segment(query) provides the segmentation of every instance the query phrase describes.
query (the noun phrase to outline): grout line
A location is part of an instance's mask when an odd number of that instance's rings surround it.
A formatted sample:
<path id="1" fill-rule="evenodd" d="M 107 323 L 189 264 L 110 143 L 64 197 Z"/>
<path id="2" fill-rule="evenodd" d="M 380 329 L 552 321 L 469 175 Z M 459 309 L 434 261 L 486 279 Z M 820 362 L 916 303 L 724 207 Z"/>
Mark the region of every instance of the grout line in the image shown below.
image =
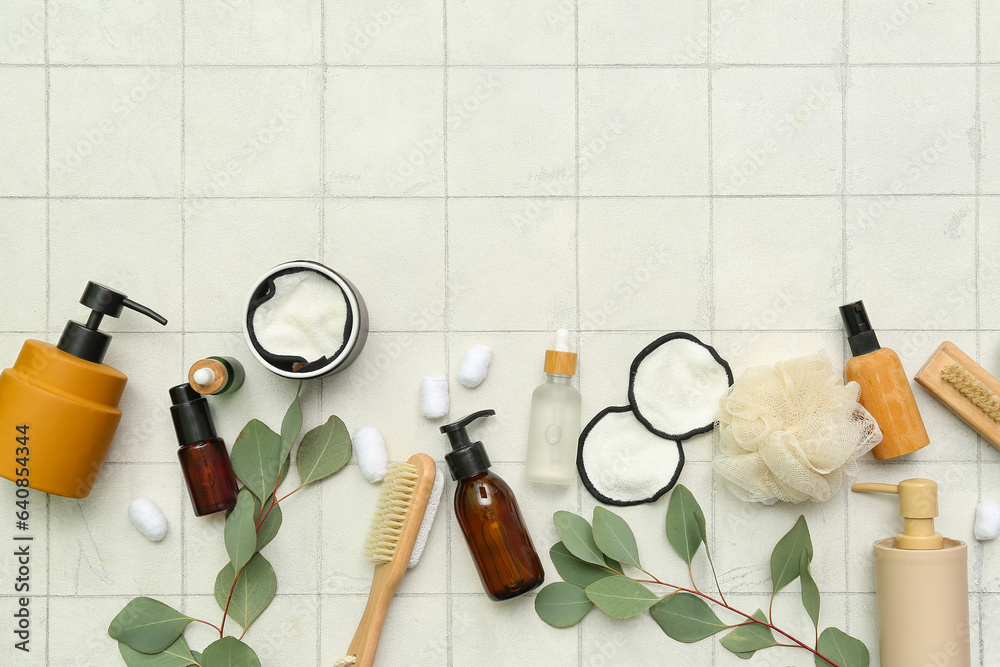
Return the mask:
<path id="1" fill-rule="evenodd" d="M 575 68 L 590 69 L 824 69 L 837 69 L 840 63 L 762 63 L 716 62 L 710 65 L 698 63 L 654 63 L 550 64 L 534 63 L 530 64 L 512 63 L 449 64 L 450 69 L 560 69 L 567 70 Z M 115 63 L 81 63 L 59 62 L 46 64 L 52 68 L 69 69 L 179 69 L 186 67 L 197 69 L 238 69 L 251 70 L 306 69 L 324 66 L 323 62 L 301 63 L 250 63 L 246 64 L 232 63 L 194 63 L 190 64 L 160 63 L 127 64 Z M 855 69 L 917 68 L 969 68 L 981 65 L 1000 65 L 1000 61 L 984 62 L 918 62 L 852 63 L 845 66 Z M 373 65 L 339 63 L 331 66 L 340 69 L 365 69 L 374 70 L 397 69 L 435 69 L 441 66 L 436 64 L 424 64 L 402 63 Z M 40 67 L 38 63 L 10 63 L 0 62 L 0 67 L 11 68 L 23 68 Z"/>
<path id="2" fill-rule="evenodd" d="M 449 148 L 448 118 L 449 80 L 448 4 L 448 0 L 441 0 L 442 6 L 443 67 L 442 122 L 443 183 L 444 191 L 444 259 L 445 267 L 444 318 L 444 337 L 446 370 L 451 367 L 451 354 L 450 337 L 451 320 L 450 316 L 451 304 L 450 300 L 451 288 L 450 265 L 450 211 L 449 162 L 448 158 Z M 453 636 L 453 616 L 454 612 L 452 583 L 453 567 L 453 545 L 452 534 L 454 521 L 449 517 L 450 512 L 445 512 L 447 526 L 446 577 L 446 663 L 448 667 L 454 666 Z M 443 492 L 445 496 L 449 490 L 446 476 L 446 483 Z"/>
<path id="3" fill-rule="evenodd" d="M 326 113 L 328 80 L 326 37 L 326 0 L 320 2 L 320 48 L 322 67 L 320 105 L 320 176 L 319 191 L 322 196 L 326 194 Z M 320 484 L 318 491 L 318 522 L 316 558 L 316 565 L 318 588 L 316 594 L 316 651 L 317 667 L 323 665 L 322 624 L 324 603 L 322 594 L 324 577 L 323 539 L 325 526 L 323 513 L 324 503 L 324 485 Z M 319 201 L 319 260 L 325 265 L 326 201 Z M 325 383 L 322 379 L 319 383 L 319 399 L 320 421 L 323 417 L 325 400 Z"/>
<path id="4" fill-rule="evenodd" d="M 534 200 L 538 199 L 559 200 L 576 199 L 574 195 L 552 195 L 545 193 L 528 195 L 497 195 L 493 194 L 451 195 L 446 196 L 436 195 L 326 195 L 304 196 L 253 195 L 235 196 L 207 196 L 187 197 L 183 195 L 171 196 L 113 196 L 59 195 L 51 198 L 57 200 L 116 201 L 178 201 L 185 200 L 244 201 L 249 200 L 272 201 L 349 200 L 435 200 L 452 199 L 475 200 Z M 617 194 L 579 194 L 580 199 L 608 200 L 637 199 L 707 199 L 711 198 L 730 199 L 821 199 L 840 198 L 845 195 L 841 191 L 831 193 L 803 194 L 766 193 L 762 194 L 724 194 L 720 193 L 644 194 L 637 195 Z M 850 193 L 846 196 L 851 199 L 879 198 L 888 196 L 907 198 L 930 198 L 951 197 L 955 198 L 990 197 L 1000 197 L 1000 193 L 977 193 L 973 190 L 968 192 L 948 192 L 896 193 L 890 192 Z M 40 200 L 46 197 L 35 195 L 0 195 L 0 200 Z"/>
<path id="5" fill-rule="evenodd" d="M 180 6 L 181 18 L 181 108 L 180 112 L 181 130 L 180 161 L 181 227 L 181 329 L 180 336 L 181 358 L 181 370 L 182 374 L 186 356 L 186 275 L 187 237 L 186 219 L 187 215 L 186 152 L 186 9 L 185 0 L 181 0 Z M 183 484 L 179 491 L 181 498 L 181 557 L 180 561 L 181 571 L 181 596 L 188 594 L 186 573 L 187 561 L 186 545 L 187 529 L 187 513 L 184 509 L 186 501 Z"/>
<path id="6" fill-rule="evenodd" d="M 975 73 L 975 139 L 976 145 L 974 223 L 975 236 L 974 240 L 975 254 L 974 261 L 975 271 L 974 275 L 975 285 L 975 313 L 977 334 L 976 339 L 976 360 L 982 360 L 982 334 L 978 332 L 981 324 L 980 313 L 980 218 L 981 168 L 982 157 L 981 89 L 981 66 L 977 65 Z M 977 588 L 982 587 L 982 574 L 984 566 L 984 551 L 982 543 L 978 543 L 973 550 L 972 574 Z M 976 478 L 977 494 L 977 507 L 983 496 L 982 462 L 984 443 L 983 437 L 976 432 L 977 456 Z M 981 60 L 981 1 L 976 0 L 976 60 L 978 64 Z M 985 638 L 980 631 L 977 646 L 980 666 L 985 663 Z M 982 628 L 983 601 L 981 597 L 977 603 L 978 621 Z"/>
<path id="7" fill-rule="evenodd" d="M 582 334 L 581 292 L 580 249 L 580 196 L 581 192 L 580 181 L 580 73 L 579 4 L 578 0 L 573 3 L 574 21 L 574 158 L 574 193 L 575 287 L 576 327 L 576 347 L 578 355 L 581 350 Z M 585 638 L 583 622 L 576 625 L 577 655 L 577 666 L 583 667 Z M 581 515 L 583 504 L 582 485 L 576 479 L 576 510 Z M 577 366 L 577 383 L 580 391 L 584 391 L 584 380 L 578 361 Z"/>
<path id="8" fill-rule="evenodd" d="M 45 323 L 46 335 L 51 331 L 51 285 L 52 281 L 51 262 L 51 159 L 51 82 L 49 28 L 49 1 L 45 0 L 43 8 L 43 48 L 45 67 L 44 73 L 45 99 L 45 200 L 46 294 Z M 44 657 L 45 665 L 51 665 L 51 614 L 50 605 L 52 588 L 51 583 L 51 495 L 45 494 L 45 528 L 46 540 L 45 549 L 46 553 L 45 602 L 46 607 Z M 48 343 L 48 334 L 44 337 Z"/>
<path id="9" fill-rule="evenodd" d="M 712 67 L 713 27 L 713 18 L 714 8 L 712 0 L 707 0 L 708 28 L 706 34 L 707 95 L 708 185 L 708 228 L 709 294 L 710 298 L 709 311 L 709 345 L 715 346 L 716 319 L 715 314 L 715 269 L 716 271 L 714 240 L 714 202 L 715 198 L 714 163 L 713 71 Z M 710 491 L 711 548 L 713 553 L 717 553 L 716 530 L 717 505 L 716 488 L 710 467 L 709 477 Z M 712 663 L 715 664 L 718 658 L 718 649 L 715 642 L 711 642 Z M 712 454 L 714 457 L 717 436 L 716 429 L 713 429 L 711 441 Z"/>
<path id="10" fill-rule="evenodd" d="M 847 139 L 847 91 L 850 73 L 849 43 L 849 11 L 848 0 L 842 0 L 842 43 L 842 64 L 840 69 L 841 101 L 842 162 L 841 177 L 841 196 L 840 200 L 842 219 L 842 267 L 842 303 L 848 303 L 848 252 L 847 229 L 847 172 L 848 162 Z M 843 495 L 843 523 L 844 585 L 845 590 L 851 590 L 850 573 L 850 510 L 849 491 L 845 488 Z M 850 605 L 846 605 L 845 618 L 848 633 L 851 633 L 851 622 Z M 844 339 L 842 346 L 847 343 Z"/>
<path id="11" fill-rule="evenodd" d="M 371 329 L 368 335 L 428 334 L 440 334 L 444 333 L 465 334 L 530 335 L 528 334 L 552 333 L 552 329 L 467 329 L 452 328 L 448 329 Z M 812 328 L 768 329 L 746 328 L 742 329 L 726 328 L 702 328 L 694 326 L 688 327 L 678 327 L 692 332 L 748 334 L 775 333 L 781 334 L 842 333 L 843 328 Z M 878 331 L 901 333 L 936 332 L 971 333 L 983 333 L 1000 332 L 1000 328 L 959 328 L 945 327 L 923 328 L 902 328 L 880 327 Z M 664 329 L 583 329 L 579 331 L 580 335 L 591 334 L 662 334 Z M 181 335 L 181 331 L 159 331 L 109 330 L 113 335 L 174 336 Z M 0 329 L 0 335 L 40 335 L 44 333 L 36 329 L 18 330 Z M 187 333 L 242 335 L 242 330 L 199 330 Z"/>

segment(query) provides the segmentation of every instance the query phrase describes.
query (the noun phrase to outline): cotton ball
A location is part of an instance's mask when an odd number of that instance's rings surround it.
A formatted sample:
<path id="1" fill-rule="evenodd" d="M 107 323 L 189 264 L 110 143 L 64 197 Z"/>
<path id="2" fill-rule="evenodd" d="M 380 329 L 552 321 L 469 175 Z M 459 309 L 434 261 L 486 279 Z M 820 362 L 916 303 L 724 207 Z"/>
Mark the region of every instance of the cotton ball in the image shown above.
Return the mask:
<path id="1" fill-rule="evenodd" d="M 994 500 L 983 500 L 977 507 L 975 527 L 974 533 L 977 540 L 983 541 L 992 540 L 1000 535 L 1000 503 Z"/>
<path id="2" fill-rule="evenodd" d="M 129 506 L 128 515 L 131 522 L 146 538 L 153 542 L 158 542 L 165 538 L 167 530 L 167 520 L 155 503 L 147 498 L 141 497 L 134 500 Z"/>
<path id="3" fill-rule="evenodd" d="M 480 344 L 472 347 L 464 354 L 458 369 L 458 379 L 466 387 L 473 388 L 479 385 L 485 378 L 492 358 L 492 351 L 489 346 Z"/>
<path id="4" fill-rule="evenodd" d="M 428 418 L 435 419 L 445 416 L 449 410 L 449 393 L 447 380 L 446 376 L 427 376 L 422 379 L 421 388 L 421 414 Z"/>
<path id="5" fill-rule="evenodd" d="M 361 472 L 365 479 L 372 483 L 382 482 L 387 472 L 388 462 L 388 453 L 383 437 L 378 429 L 367 425 L 356 430 L 353 435 L 353 446 L 356 453 Z"/>

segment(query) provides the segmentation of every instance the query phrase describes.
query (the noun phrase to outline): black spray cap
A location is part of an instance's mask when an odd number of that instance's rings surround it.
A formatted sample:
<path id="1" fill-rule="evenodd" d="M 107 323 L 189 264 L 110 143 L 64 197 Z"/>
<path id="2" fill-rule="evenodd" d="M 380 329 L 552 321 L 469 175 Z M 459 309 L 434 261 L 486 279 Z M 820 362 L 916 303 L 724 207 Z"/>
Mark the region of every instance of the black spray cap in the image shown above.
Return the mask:
<path id="1" fill-rule="evenodd" d="M 472 422 L 481 417 L 495 415 L 495 410 L 484 410 L 471 414 L 456 422 L 440 427 L 440 431 L 448 436 L 452 449 L 445 457 L 454 480 L 461 480 L 478 474 L 488 469 L 491 465 L 489 458 L 481 441 L 471 442 L 466 429 Z"/>
<path id="2" fill-rule="evenodd" d="M 126 307 L 143 314 L 163 325 L 167 323 L 166 319 L 150 309 L 129 299 L 124 295 L 98 283 L 89 282 L 79 302 L 92 310 L 86 325 L 73 321 L 67 322 L 57 346 L 61 350 L 79 358 L 96 363 L 102 363 L 111 341 L 111 335 L 98 330 L 104 316 L 119 317 Z"/>
<path id="3" fill-rule="evenodd" d="M 880 346 L 875 333 L 872 329 L 862 300 L 839 307 L 848 336 L 848 340 L 853 356 L 858 356 L 878 350 Z"/>
<path id="4" fill-rule="evenodd" d="M 217 437 L 208 401 L 205 397 L 194 390 L 190 384 L 186 383 L 170 388 L 169 393 L 172 404 L 170 410 L 179 445 L 184 445 L 202 441 Z"/>

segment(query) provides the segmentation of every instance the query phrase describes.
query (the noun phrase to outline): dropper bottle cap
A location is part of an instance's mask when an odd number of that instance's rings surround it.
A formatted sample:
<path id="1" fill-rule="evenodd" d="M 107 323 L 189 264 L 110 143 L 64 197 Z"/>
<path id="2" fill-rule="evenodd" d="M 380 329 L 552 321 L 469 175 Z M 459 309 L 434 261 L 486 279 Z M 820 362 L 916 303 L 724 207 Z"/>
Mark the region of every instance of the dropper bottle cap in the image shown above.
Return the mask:
<path id="1" fill-rule="evenodd" d="M 448 436 L 452 449 L 445 457 L 454 480 L 459 480 L 474 476 L 488 469 L 492 465 L 481 441 L 472 442 L 466 429 L 472 422 L 481 417 L 495 415 L 495 410 L 483 410 L 469 415 L 461 420 L 440 427 L 440 431 Z"/>
<path id="2" fill-rule="evenodd" d="M 568 329 L 560 329 L 556 332 L 554 349 L 547 349 L 545 357 L 544 372 L 551 374 L 568 376 L 575 375 L 577 364 L 577 354 L 570 351 L 569 339 L 570 337 Z"/>
<path id="3" fill-rule="evenodd" d="M 896 546 L 901 549 L 912 550 L 941 550 L 944 545 L 943 536 L 935 531 L 934 518 L 938 516 L 938 484 L 930 479 L 915 478 L 904 480 L 897 485 L 873 483 L 857 483 L 851 488 L 855 492 L 873 492 L 899 495 L 900 514 L 904 523 L 903 531 L 896 536 Z"/>
<path id="4" fill-rule="evenodd" d="M 132 301 L 122 294 L 110 288 L 95 282 L 89 282 L 79 302 L 92 311 L 85 325 L 74 321 L 68 321 L 56 346 L 61 350 L 81 359 L 99 364 L 102 363 L 111 341 L 111 335 L 98 330 L 105 315 L 117 318 L 122 314 L 124 308 L 128 308 L 147 316 L 162 325 L 166 324 L 167 320 L 147 307 Z"/>

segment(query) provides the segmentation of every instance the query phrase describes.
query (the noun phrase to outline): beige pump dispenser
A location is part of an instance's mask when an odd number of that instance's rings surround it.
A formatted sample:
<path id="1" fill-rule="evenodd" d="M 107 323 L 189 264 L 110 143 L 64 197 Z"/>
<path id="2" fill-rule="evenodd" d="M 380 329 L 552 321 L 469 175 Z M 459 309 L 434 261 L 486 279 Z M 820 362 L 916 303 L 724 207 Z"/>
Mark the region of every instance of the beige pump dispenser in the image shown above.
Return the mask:
<path id="1" fill-rule="evenodd" d="M 917 667 L 925 665 L 946 665 L 950 667 L 972 667 L 969 632 L 968 565 L 967 545 L 963 542 L 942 537 L 934 528 L 934 518 L 938 516 L 938 492 L 936 481 L 918 478 L 905 480 L 896 485 L 868 483 L 853 484 L 853 491 L 898 494 L 903 531 L 894 537 L 874 542 L 877 608 L 881 667 Z"/>

